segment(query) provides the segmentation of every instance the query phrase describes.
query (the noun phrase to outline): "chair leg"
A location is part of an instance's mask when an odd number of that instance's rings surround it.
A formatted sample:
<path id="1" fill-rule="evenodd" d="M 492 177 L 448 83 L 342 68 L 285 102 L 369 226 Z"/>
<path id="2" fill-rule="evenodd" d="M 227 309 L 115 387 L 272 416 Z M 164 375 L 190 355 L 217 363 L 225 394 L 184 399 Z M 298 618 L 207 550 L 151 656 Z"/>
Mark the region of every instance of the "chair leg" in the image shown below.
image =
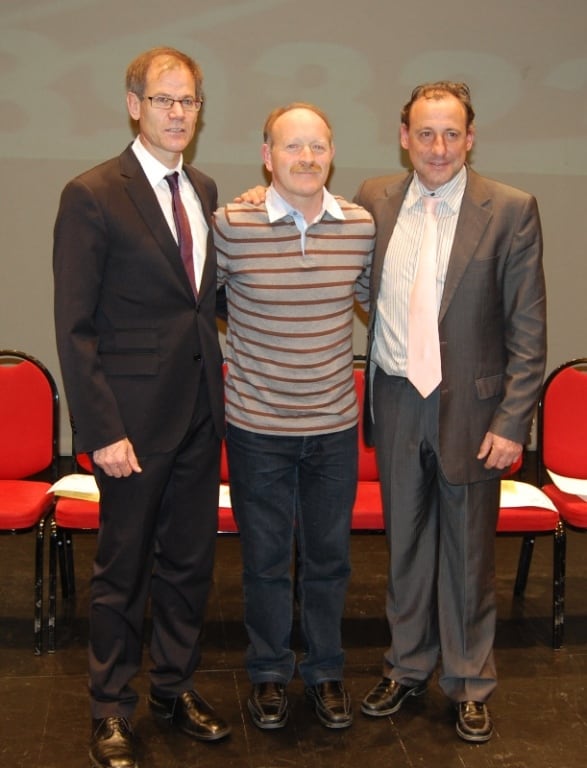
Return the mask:
<path id="1" fill-rule="evenodd" d="M 556 651 L 562 647 L 564 639 L 564 609 L 565 587 L 566 561 L 566 532 L 563 523 L 559 522 L 554 534 L 553 545 L 553 647 Z"/>
<path id="2" fill-rule="evenodd" d="M 63 599 L 67 599 L 75 593 L 75 582 L 73 564 L 73 549 L 71 533 L 67 530 L 60 528 L 55 524 L 54 531 L 61 585 L 61 590 Z"/>
<path id="3" fill-rule="evenodd" d="M 64 554 L 67 584 L 67 588 L 66 595 L 68 598 L 74 596 L 76 591 L 74 563 L 73 541 L 73 537 L 70 530 L 63 530 L 63 550 Z"/>
<path id="4" fill-rule="evenodd" d="M 43 591 L 44 551 L 44 529 L 45 521 L 41 520 L 36 529 L 35 559 L 34 596 L 34 625 L 33 629 L 34 651 L 35 655 L 40 655 L 42 651 L 43 617 Z"/>
<path id="5" fill-rule="evenodd" d="M 55 520 L 51 517 L 50 528 L 49 567 L 48 624 L 48 652 L 52 654 L 55 650 L 56 608 L 57 554 L 57 533 Z"/>
<path id="6" fill-rule="evenodd" d="M 534 548 L 535 538 L 532 536 L 524 536 L 522 540 L 514 589 L 514 596 L 520 596 L 524 594 L 527 583 L 528 576 Z"/>

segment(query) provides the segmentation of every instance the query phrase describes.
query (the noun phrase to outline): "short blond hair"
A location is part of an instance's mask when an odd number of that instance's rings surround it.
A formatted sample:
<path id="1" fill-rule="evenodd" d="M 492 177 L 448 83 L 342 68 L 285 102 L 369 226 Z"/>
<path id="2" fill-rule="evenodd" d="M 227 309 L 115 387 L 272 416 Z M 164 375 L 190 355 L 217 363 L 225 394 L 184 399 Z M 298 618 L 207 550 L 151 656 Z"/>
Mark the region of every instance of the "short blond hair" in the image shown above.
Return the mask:
<path id="1" fill-rule="evenodd" d="M 185 66 L 193 75 L 195 82 L 195 97 L 199 99 L 203 98 L 202 88 L 203 82 L 202 70 L 195 60 L 186 54 L 172 47 L 155 47 L 142 53 L 133 60 L 129 65 L 126 72 L 126 90 L 137 95 L 141 100 L 144 96 L 148 71 L 155 58 L 162 57 L 168 59 L 167 68 L 171 69 L 177 66 Z"/>

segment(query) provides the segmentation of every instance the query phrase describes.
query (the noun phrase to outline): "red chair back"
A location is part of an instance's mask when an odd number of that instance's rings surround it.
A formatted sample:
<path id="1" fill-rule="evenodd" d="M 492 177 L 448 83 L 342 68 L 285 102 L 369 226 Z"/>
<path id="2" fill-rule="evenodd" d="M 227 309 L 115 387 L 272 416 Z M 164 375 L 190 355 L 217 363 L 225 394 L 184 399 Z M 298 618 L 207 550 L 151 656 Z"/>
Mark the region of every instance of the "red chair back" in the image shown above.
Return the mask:
<path id="1" fill-rule="evenodd" d="M 542 439 L 541 444 L 542 455 L 541 459 L 544 466 L 557 474 L 569 477 L 587 479 L 587 367 L 579 368 L 574 365 L 580 361 L 574 361 L 558 369 L 549 378 L 545 384 L 541 406 L 542 415 L 541 426 Z"/>
<path id="2" fill-rule="evenodd" d="M 0 356 L 10 364 L 0 363 L 0 422 L 2 430 L 0 444 L 0 479 L 22 479 L 38 473 L 56 464 L 57 391 L 49 373 L 40 362 L 21 353 L 2 351 Z"/>

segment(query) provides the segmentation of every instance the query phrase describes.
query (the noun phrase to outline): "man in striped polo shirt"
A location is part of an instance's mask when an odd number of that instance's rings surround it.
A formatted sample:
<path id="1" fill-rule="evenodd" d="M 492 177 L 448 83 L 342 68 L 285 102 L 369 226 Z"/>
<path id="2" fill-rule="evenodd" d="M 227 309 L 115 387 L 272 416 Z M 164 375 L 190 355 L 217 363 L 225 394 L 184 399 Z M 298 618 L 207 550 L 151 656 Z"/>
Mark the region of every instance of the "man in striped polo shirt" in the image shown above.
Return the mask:
<path id="1" fill-rule="evenodd" d="M 298 666 L 307 696 L 323 726 L 344 729 L 352 723 L 351 699 L 343 684 L 342 616 L 349 573 L 349 532 L 357 479 L 358 411 L 352 369 L 352 323 L 355 297 L 366 307 L 374 233 L 373 218 L 362 208 L 328 192 L 325 186 L 335 152 L 329 119 L 314 105 L 296 103 L 272 111 L 264 126 L 263 160 L 273 178 L 264 204 L 232 203 L 215 212 L 215 239 L 218 255 L 219 285 L 226 288 L 228 315 L 226 400 L 228 452 L 232 502 L 242 545 L 245 622 L 250 640 L 245 664 L 253 687 L 247 703 L 254 724 L 263 729 L 283 728 L 288 718 L 286 687 L 294 673 L 296 661 L 291 645 L 293 590 L 291 574 L 293 542 L 297 553 L 297 587 L 304 652 Z"/>

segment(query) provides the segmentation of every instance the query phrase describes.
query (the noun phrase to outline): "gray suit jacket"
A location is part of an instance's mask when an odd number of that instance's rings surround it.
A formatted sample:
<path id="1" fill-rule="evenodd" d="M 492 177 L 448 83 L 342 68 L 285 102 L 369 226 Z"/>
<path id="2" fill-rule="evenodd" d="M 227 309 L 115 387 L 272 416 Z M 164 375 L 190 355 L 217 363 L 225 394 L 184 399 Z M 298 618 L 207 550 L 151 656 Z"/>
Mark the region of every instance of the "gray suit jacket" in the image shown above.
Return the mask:
<path id="1" fill-rule="evenodd" d="M 505 438 L 522 443 L 526 440 L 544 373 L 546 346 L 546 310 L 544 277 L 542 263 L 542 234 L 537 204 L 534 197 L 519 190 L 485 178 L 468 168 L 468 177 L 449 262 L 439 316 L 442 369 L 439 434 L 441 467 L 448 481 L 457 484 L 471 483 L 497 475 L 498 471 L 487 471 L 475 457 L 485 433 L 491 431 Z M 368 355 L 370 351 L 386 249 L 413 174 L 403 174 L 365 180 L 354 199 L 373 214 L 377 228 L 376 248 L 372 268 L 368 333 Z M 367 439 L 369 435 L 370 407 L 365 408 Z"/>
<path id="2" fill-rule="evenodd" d="M 197 303 L 182 263 L 178 247 L 154 193 L 130 146 L 122 154 L 90 170 L 68 183 L 63 191 L 55 227 L 54 249 L 55 311 L 57 342 L 67 397 L 76 430 L 76 449 L 90 452 L 128 436 L 138 454 L 168 452 L 177 446 L 191 420 L 202 374 L 207 380 L 211 411 L 219 437 L 224 431 L 222 356 L 216 328 L 216 258 L 212 235 L 212 214 L 217 206 L 217 189 L 213 180 L 190 166 L 183 166 L 200 200 L 209 229 L 206 258 Z"/>

